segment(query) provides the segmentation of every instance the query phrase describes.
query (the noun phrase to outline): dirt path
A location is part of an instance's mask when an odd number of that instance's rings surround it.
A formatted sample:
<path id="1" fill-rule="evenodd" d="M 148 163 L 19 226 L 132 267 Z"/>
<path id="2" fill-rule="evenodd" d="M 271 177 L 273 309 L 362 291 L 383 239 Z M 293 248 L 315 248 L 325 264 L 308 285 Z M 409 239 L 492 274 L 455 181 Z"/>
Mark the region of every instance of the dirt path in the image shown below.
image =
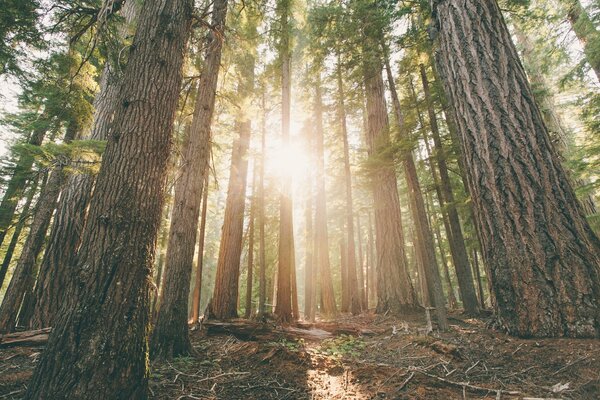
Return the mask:
<path id="1" fill-rule="evenodd" d="M 425 334 L 425 325 L 420 316 L 398 319 L 367 314 L 357 317 L 340 318 L 337 322 L 370 333 L 363 335 L 335 335 L 327 339 L 307 340 L 294 340 L 282 334 L 267 340 L 243 340 L 227 334 L 207 335 L 198 331 L 191 333 L 196 355 L 153 365 L 150 381 L 151 399 L 293 400 L 300 399 L 443 399 L 600 399 L 600 341 L 560 339 L 528 340 L 513 338 L 486 328 L 482 320 L 466 320 L 454 315 L 450 332 Z M 20 399 L 42 348 L 0 349 L 0 399 Z"/>

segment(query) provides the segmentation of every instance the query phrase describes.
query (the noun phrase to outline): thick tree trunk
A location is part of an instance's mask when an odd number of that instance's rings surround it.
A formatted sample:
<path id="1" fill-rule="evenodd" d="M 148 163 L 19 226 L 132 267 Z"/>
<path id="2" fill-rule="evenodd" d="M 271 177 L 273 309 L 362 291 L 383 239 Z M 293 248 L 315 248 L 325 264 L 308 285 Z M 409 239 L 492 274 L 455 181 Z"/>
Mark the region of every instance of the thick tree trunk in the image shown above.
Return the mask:
<path id="1" fill-rule="evenodd" d="M 181 173 L 176 182 L 165 270 L 163 294 L 154 329 L 151 344 L 153 357 L 168 358 L 190 353 L 191 349 L 188 334 L 188 308 L 190 281 L 197 236 L 200 208 L 205 174 L 208 168 L 211 142 L 211 125 L 214 108 L 216 88 L 218 80 L 227 7 L 227 0 L 218 0 L 213 3 L 212 26 L 207 42 L 204 63 L 199 82 L 191 128 L 184 141 L 180 163 Z"/>
<path id="2" fill-rule="evenodd" d="M 464 309 L 467 314 L 476 314 L 479 312 L 471 268 L 469 261 L 460 221 L 456 207 L 444 150 L 442 144 L 434 108 L 429 89 L 429 83 L 424 65 L 421 63 L 420 68 L 421 78 L 427 106 L 431 131 L 436 151 L 436 156 L 440 173 L 440 186 L 441 192 L 447 211 L 450 247 L 455 268 Z"/>
<path id="3" fill-rule="evenodd" d="M 315 219 L 316 246 L 315 250 L 318 266 L 317 266 L 320 282 L 321 292 L 320 290 L 322 308 L 321 313 L 327 317 L 333 317 L 337 312 L 330 265 L 329 252 L 329 242 L 327 222 L 327 209 L 325 187 L 325 174 L 323 116 L 322 114 L 323 110 L 321 88 L 319 73 L 317 72 L 317 81 L 315 85 L 315 133 L 316 155 L 316 186 L 317 184 Z"/>
<path id="4" fill-rule="evenodd" d="M 419 254 L 418 258 L 421 262 L 426 284 L 423 288 L 423 298 L 428 298 L 431 304 L 435 308 L 439 329 L 443 331 L 448 329 L 447 315 L 441 279 L 435 254 L 434 239 L 428 221 L 423 195 L 418 177 L 411 146 L 410 150 L 405 152 L 402 157 L 405 175 L 411 207 L 412 216 L 415 227 L 417 242 L 416 250 Z M 385 65 L 396 118 L 398 139 L 403 140 L 408 140 L 409 136 L 404 122 L 404 118 L 388 58 L 386 54 Z"/>
<path id="5" fill-rule="evenodd" d="M 274 313 L 280 322 L 286 323 L 293 321 L 292 302 L 292 268 L 294 268 L 293 253 L 294 246 L 293 217 L 292 198 L 291 177 L 283 177 L 280 199 L 280 213 L 278 259 L 277 290 L 275 309 Z M 282 121 L 282 143 L 285 149 L 289 146 L 291 97 L 291 28 L 290 23 L 291 5 L 289 0 L 280 0 L 277 5 L 277 12 L 280 17 L 281 35 L 279 54 L 281 62 Z"/>
<path id="6" fill-rule="evenodd" d="M 109 134 L 109 138 L 96 184 L 96 194 L 90 204 L 88 223 L 83 232 L 82 244 L 73 270 L 77 277 L 55 322 L 51 336 L 28 386 L 25 399 L 147 399 L 148 373 L 147 337 L 149 326 L 149 293 L 154 252 L 164 199 L 166 175 L 176 108 L 182 77 L 182 66 L 192 20 L 193 2 L 186 0 L 147 0 L 141 13 L 128 64 L 125 69 L 116 110 Z"/>
<path id="7" fill-rule="evenodd" d="M 72 284 L 73 272 L 68 267 L 73 265 L 75 256 L 80 245 L 83 230 L 86 222 L 89 204 L 91 199 L 96 176 L 89 174 L 70 174 L 60 195 L 60 200 L 55 214 L 40 268 L 34 295 L 35 306 L 28 325 L 32 328 L 51 327 L 64 300 L 64 296 L 69 291 L 64 289 Z M 94 119 L 91 133 L 87 138 L 93 140 L 107 140 L 108 131 L 114 115 L 120 93 L 120 84 L 121 74 L 116 66 L 111 65 L 110 60 L 105 65 L 100 82 L 100 90 L 94 101 Z M 130 25 L 136 21 L 141 8 L 136 1 L 127 1 L 121 10 L 126 22 L 120 28 L 120 33 L 124 38 L 130 34 Z"/>
<path id="8" fill-rule="evenodd" d="M 30 155 L 22 155 L 16 165 L 13 174 L 7 185 L 4 195 L 0 204 L 0 246 L 1 246 L 10 227 L 13 219 L 14 214 L 30 176 L 31 171 L 34 161 L 34 157 Z M 34 129 L 27 142 L 29 145 L 40 146 L 47 131 L 46 115 L 42 114 L 38 119 L 40 126 Z"/>
<path id="9" fill-rule="evenodd" d="M 483 260 L 489 267 L 496 297 L 498 319 L 510 333 L 522 336 L 600 337 L 600 242 L 587 223 L 552 144 L 499 8 L 495 0 L 434 0 L 431 7 L 439 34 L 439 62 L 459 129 L 462 149 L 465 156 L 468 181 L 482 244 Z"/>
<path id="10" fill-rule="evenodd" d="M 408 273 L 403 234 L 401 211 L 396 176 L 392 156 L 388 151 L 390 144 L 388 115 L 385 99 L 382 72 L 383 66 L 377 56 L 364 61 L 363 70 L 366 89 L 367 117 L 368 127 L 366 142 L 369 156 L 375 166 L 370 172 L 374 199 L 377 261 L 377 312 L 384 313 L 389 311 L 397 313 L 407 309 L 412 309 L 416 304 L 415 293 Z M 372 53 L 378 46 L 379 40 L 369 40 L 364 43 L 366 54 Z"/>
<path id="11" fill-rule="evenodd" d="M 204 264 L 204 253 L 206 230 L 207 204 L 208 198 L 209 171 L 205 171 L 206 176 L 204 184 L 202 203 L 202 207 L 200 223 L 200 228 L 198 240 L 198 247 L 197 266 L 192 301 L 191 319 L 192 323 L 196 323 L 199 321 L 200 311 L 200 303 L 202 291 L 203 266 Z"/>
<path id="12" fill-rule="evenodd" d="M 2 287 L 18 242 L 20 237 L 21 232 L 24 227 L 26 222 L 29 218 L 29 212 L 34 197 L 38 187 L 39 174 L 32 183 L 24 205 L 21 211 L 10 242 L 6 250 L 0 270 L 0 290 Z"/>
<path id="13" fill-rule="evenodd" d="M 65 177 L 64 169 L 67 164 L 57 164 L 51 172 L 42 192 L 41 192 L 36 205 L 32 222 L 27 239 L 24 245 L 0 309 L 0 331 L 9 332 L 15 328 L 18 314 L 21 323 L 28 321 L 33 310 L 32 293 L 38 273 L 37 259 L 42 249 L 46 235 Z M 80 129 L 76 122 L 71 122 L 68 127 L 64 139 L 65 143 L 69 143 L 77 137 Z M 20 308 L 25 297 L 28 301 L 24 308 Z"/>

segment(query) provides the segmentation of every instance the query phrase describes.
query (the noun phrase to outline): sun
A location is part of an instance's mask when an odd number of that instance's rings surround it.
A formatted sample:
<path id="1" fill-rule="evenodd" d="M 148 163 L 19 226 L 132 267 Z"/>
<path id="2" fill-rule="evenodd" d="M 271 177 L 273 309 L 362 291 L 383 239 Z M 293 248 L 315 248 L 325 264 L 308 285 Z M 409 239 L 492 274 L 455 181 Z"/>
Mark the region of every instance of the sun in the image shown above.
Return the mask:
<path id="1" fill-rule="evenodd" d="M 270 148 L 266 159 L 265 170 L 266 173 L 278 179 L 290 179 L 294 182 L 301 182 L 305 179 L 311 164 L 309 155 L 303 142 L 296 137 L 292 137 L 289 143 L 285 144 L 280 140 L 273 144 L 274 146 Z"/>

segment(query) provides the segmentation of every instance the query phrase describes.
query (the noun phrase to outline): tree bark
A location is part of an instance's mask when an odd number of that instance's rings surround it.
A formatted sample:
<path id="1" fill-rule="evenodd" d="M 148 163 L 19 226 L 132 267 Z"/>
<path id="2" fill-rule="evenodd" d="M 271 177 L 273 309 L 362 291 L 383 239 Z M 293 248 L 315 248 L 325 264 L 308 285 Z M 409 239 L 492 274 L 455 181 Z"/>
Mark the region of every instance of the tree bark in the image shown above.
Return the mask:
<path id="1" fill-rule="evenodd" d="M 448 224 L 450 231 L 449 239 L 451 252 L 454 262 L 459 288 L 464 309 L 467 314 L 477 314 L 479 311 L 473 280 L 471 268 L 469 261 L 459 217 L 456 207 L 444 151 L 440 136 L 436 117 L 429 89 L 429 83 L 424 65 L 421 63 L 420 68 L 421 78 L 427 106 L 431 131 L 436 151 L 436 156 L 440 174 L 440 187 L 443 200 L 447 210 Z"/>
<path id="2" fill-rule="evenodd" d="M 40 328 L 53 326 L 53 322 L 64 300 L 64 296 L 69 291 L 64 289 L 72 284 L 74 273 L 68 267 L 73 265 L 75 256 L 81 243 L 82 234 L 87 218 L 88 208 L 92 195 L 96 176 L 89 174 L 72 174 L 68 176 L 60 197 L 42 260 L 34 295 L 35 308 L 29 322 L 30 328 Z M 120 92 L 120 86 L 121 74 L 118 67 L 114 65 L 108 60 L 104 68 L 100 82 L 100 90 L 94 100 L 94 112 L 92 130 L 87 139 L 96 140 L 107 140 L 110 125 L 113 120 Z M 127 1 L 122 8 L 122 14 L 126 22 L 118 29 L 123 38 L 129 34 L 130 25 L 136 21 L 141 8 L 136 1 Z"/>
<path id="3" fill-rule="evenodd" d="M 181 174 L 176 181 L 173 209 L 169 234 L 162 298 L 151 340 L 152 357 L 169 358 L 190 353 L 192 348 L 188 336 L 188 308 L 190 281 L 197 236 L 204 177 L 209 165 L 211 138 L 211 125 L 214 108 L 216 89 L 219 73 L 228 0 L 217 0 L 213 3 L 212 28 L 207 39 L 204 63 L 198 86 L 191 128 L 184 141 L 180 163 Z"/>
<path id="4" fill-rule="evenodd" d="M 559 115 L 556 111 L 556 108 L 552 93 L 546 80 L 541 72 L 539 64 L 534 53 L 534 46 L 530 39 L 526 34 L 517 20 L 513 25 L 517 42 L 520 46 L 524 66 L 527 72 L 534 94 L 553 143 L 562 161 L 568 159 L 569 145 L 568 133 Z M 584 209 L 586 215 L 592 215 L 596 213 L 597 209 L 592 195 L 588 194 L 578 197 Z M 569 174 L 569 177 L 574 188 L 580 188 L 587 183 Z"/>
<path id="5" fill-rule="evenodd" d="M 554 149 L 507 28 L 496 1 L 453 0 L 441 1 L 434 0 L 432 9 L 439 36 L 439 62 L 458 126 L 468 174 L 468 182 L 480 235 L 484 262 L 489 266 L 496 298 L 498 320 L 510 333 L 522 336 L 549 337 L 558 336 L 581 337 L 600 337 L 600 242 L 589 226 Z"/>
<path id="6" fill-rule="evenodd" d="M 141 12 L 138 29 L 134 38 L 128 63 L 125 69 L 113 122 L 109 131 L 109 138 L 96 184 L 96 195 L 91 199 L 88 222 L 83 231 L 82 243 L 73 271 L 77 274 L 76 284 L 70 287 L 48 342 L 27 389 L 25 399 L 56 398 L 81 399 L 99 398 L 110 399 L 147 399 L 148 373 L 147 337 L 149 326 L 149 294 L 154 253 L 164 198 L 168 160 L 171 147 L 173 126 L 182 77 L 182 68 L 187 39 L 191 28 L 193 4 L 187 0 L 147 0 Z"/>
<path id="7" fill-rule="evenodd" d="M 382 76 L 383 66 L 378 55 L 372 54 L 379 46 L 379 40 L 367 35 L 363 44 L 365 55 L 372 55 L 363 61 L 363 72 L 366 90 L 367 116 L 368 129 L 366 138 L 368 155 L 374 168 L 370 171 L 374 202 L 377 263 L 377 313 L 393 312 L 397 313 L 413 308 L 416 304 L 415 293 L 408 273 L 402 226 L 402 218 L 397 183 L 392 154 L 388 150 L 390 146 L 389 123 Z"/>
<path id="8" fill-rule="evenodd" d="M 248 117 L 238 118 L 236 125 L 239 136 L 234 145 L 232 153 L 230 175 L 218 260 L 214 293 L 208 308 L 208 317 L 222 320 L 237 317 L 237 305 L 240 262 L 243 242 L 243 227 L 245 204 L 248 163 L 247 156 L 251 130 L 251 123 Z M 239 94 L 243 97 L 247 95 L 246 90 Z"/>

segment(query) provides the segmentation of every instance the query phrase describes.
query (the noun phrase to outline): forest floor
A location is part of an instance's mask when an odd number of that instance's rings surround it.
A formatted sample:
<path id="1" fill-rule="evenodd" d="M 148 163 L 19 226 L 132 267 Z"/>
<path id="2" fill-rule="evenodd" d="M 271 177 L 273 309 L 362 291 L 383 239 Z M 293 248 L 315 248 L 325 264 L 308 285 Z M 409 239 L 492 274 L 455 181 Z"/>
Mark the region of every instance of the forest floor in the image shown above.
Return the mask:
<path id="1" fill-rule="evenodd" d="M 151 399 L 221 399 L 225 400 L 248 399 L 444 399 L 600 399 L 600 341 L 563 339 L 517 339 L 487 328 L 486 321 L 454 315 L 450 318 L 451 329 L 445 333 L 432 332 L 428 334 L 424 316 L 398 318 L 368 314 L 354 317 L 339 317 L 334 323 L 318 324 L 307 329 L 306 325 L 286 331 L 268 321 L 265 334 L 260 339 L 244 334 L 235 335 L 201 330 L 193 331 L 191 336 L 196 355 L 153 364 L 150 385 Z M 22 396 L 42 348 L 38 347 L 0 348 L 0 399 L 18 399 Z M 308 330 L 314 333 L 303 339 L 294 338 L 295 329 L 301 333 Z M 342 325 L 348 333 L 330 328 Z"/>

